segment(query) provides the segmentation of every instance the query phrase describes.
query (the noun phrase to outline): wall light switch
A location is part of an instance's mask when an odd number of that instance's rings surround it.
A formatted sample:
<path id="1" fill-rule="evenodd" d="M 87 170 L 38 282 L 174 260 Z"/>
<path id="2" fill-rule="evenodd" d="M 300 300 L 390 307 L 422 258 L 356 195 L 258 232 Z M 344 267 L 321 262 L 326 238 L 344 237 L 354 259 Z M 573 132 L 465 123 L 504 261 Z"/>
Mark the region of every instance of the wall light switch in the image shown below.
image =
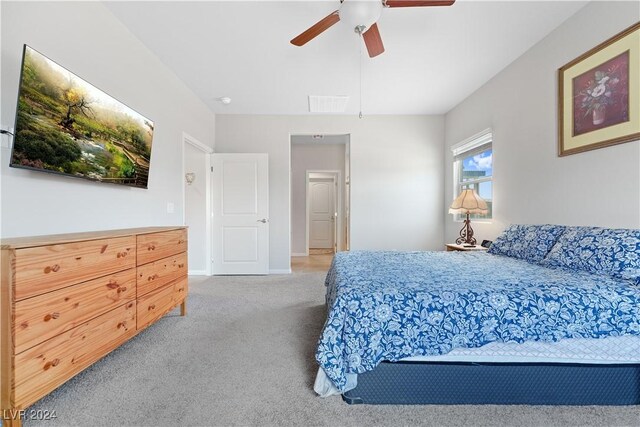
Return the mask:
<path id="1" fill-rule="evenodd" d="M 175 209 L 174 203 L 170 202 L 168 202 L 167 205 L 167 213 L 172 214 L 174 213 Z"/>

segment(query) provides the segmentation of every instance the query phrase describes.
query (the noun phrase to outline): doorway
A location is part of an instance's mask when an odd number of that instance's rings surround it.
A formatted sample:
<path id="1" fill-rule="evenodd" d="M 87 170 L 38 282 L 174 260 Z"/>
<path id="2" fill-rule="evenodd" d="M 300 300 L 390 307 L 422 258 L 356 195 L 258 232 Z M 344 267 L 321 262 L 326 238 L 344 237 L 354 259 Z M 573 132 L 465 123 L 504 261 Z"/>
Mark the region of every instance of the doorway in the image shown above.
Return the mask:
<path id="1" fill-rule="evenodd" d="M 210 156 L 214 149 L 183 132 L 182 156 L 183 204 L 183 224 L 188 226 L 189 275 L 211 275 L 211 266 L 210 262 L 211 256 L 211 205 L 209 172 L 210 168 Z"/>
<path id="2" fill-rule="evenodd" d="M 291 135 L 291 255 L 296 258 L 292 259 L 292 267 L 305 261 L 297 257 L 328 257 L 329 261 L 335 252 L 348 250 L 349 244 L 349 160 L 350 134 L 337 134 L 335 135 Z"/>

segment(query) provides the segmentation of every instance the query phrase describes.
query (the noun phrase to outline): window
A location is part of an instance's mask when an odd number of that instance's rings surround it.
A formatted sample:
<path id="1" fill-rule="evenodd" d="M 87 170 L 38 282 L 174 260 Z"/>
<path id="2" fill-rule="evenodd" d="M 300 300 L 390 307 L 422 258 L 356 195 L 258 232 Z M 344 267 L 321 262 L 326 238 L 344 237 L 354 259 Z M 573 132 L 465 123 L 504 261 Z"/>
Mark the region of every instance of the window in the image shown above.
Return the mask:
<path id="1" fill-rule="evenodd" d="M 452 147 L 454 159 L 453 169 L 454 171 L 454 199 L 463 189 L 474 189 L 480 197 L 486 201 L 489 210 L 486 215 L 474 214 L 470 215 L 472 219 L 491 219 L 493 211 L 493 185 L 492 181 L 493 163 L 492 136 L 491 130 L 488 129 Z M 455 219 L 458 220 L 463 219 L 458 214 Z"/>

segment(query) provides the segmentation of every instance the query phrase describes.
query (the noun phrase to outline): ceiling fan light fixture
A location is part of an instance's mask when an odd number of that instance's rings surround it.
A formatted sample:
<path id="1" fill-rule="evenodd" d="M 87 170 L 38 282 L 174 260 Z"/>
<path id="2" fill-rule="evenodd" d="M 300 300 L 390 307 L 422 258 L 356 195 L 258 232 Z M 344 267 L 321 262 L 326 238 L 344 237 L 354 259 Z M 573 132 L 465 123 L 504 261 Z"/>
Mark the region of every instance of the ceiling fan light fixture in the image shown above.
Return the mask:
<path id="1" fill-rule="evenodd" d="M 357 27 L 363 26 L 367 29 L 378 20 L 383 9 L 383 4 L 381 0 L 345 0 L 341 5 L 338 13 L 340 18 L 340 21 L 355 29 Z"/>
<path id="2" fill-rule="evenodd" d="M 377 24 L 383 8 L 396 8 L 440 6 L 451 6 L 456 0 L 341 0 L 340 8 L 319 21 L 290 41 L 294 46 L 302 46 L 312 40 L 337 23 L 342 22 L 346 24 L 362 37 L 371 58 L 375 57 L 384 52 L 384 48 Z"/>

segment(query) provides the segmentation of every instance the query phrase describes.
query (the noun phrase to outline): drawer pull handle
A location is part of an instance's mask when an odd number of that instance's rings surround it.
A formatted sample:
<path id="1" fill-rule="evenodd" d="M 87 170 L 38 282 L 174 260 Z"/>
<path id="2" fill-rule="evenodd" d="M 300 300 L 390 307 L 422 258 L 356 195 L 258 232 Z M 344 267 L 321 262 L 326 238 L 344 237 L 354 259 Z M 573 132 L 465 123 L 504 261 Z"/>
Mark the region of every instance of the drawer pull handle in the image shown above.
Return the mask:
<path id="1" fill-rule="evenodd" d="M 57 319 L 60 317 L 60 313 L 56 312 L 53 313 L 49 314 L 48 314 L 44 317 L 44 321 L 46 322 L 51 320 L 52 319 Z"/>
<path id="2" fill-rule="evenodd" d="M 184 267 L 184 263 L 178 265 L 179 268 L 183 268 Z"/>
<path id="3" fill-rule="evenodd" d="M 118 282 L 109 282 L 107 285 L 108 288 L 111 289 L 115 289 L 119 287 L 120 286 L 116 283 Z"/>
<path id="4" fill-rule="evenodd" d="M 185 243 L 185 241 L 181 239 L 181 240 L 178 241 L 179 246 L 180 245 Z"/>
<path id="5" fill-rule="evenodd" d="M 127 256 L 128 254 L 128 252 L 124 251 L 126 252 L 119 252 L 118 251 L 117 258 L 123 258 Z"/>
<path id="6" fill-rule="evenodd" d="M 149 306 L 148 309 L 150 311 L 155 309 L 155 305 L 153 304 Z"/>
<path id="7" fill-rule="evenodd" d="M 125 331 L 129 329 L 126 326 L 126 321 L 124 321 L 119 323 L 118 323 L 117 327 L 118 329 L 123 328 L 125 329 Z"/>
<path id="8" fill-rule="evenodd" d="M 155 245 L 150 245 L 152 244 L 148 245 L 148 250 L 151 251 L 155 250 Z"/>
<path id="9" fill-rule="evenodd" d="M 160 277 L 159 276 L 158 274 L 154 274 L 154 275 L 148 277 L 148 281 L 151 281 L 156 279 Z"/>
<path id="10" fill-rule="evenodd" d="M 100 252 L 101 254 L 105 252 L 108 247 L 108 245 L 104 245 L 104 247 L 103 245 Z"/>
<path id="11" fill-rule="evenodd" d="M 59 363 L 59 359 L 55 359 L 53 360 L 48 362 L 44 365 L 44 369 L 45 371 L 49 369 L 58 365 Z"/>
<path id="12" fill-rule="evenodd" d="M 47 274 L 51 272 L 51 271 L 56 272 L 57 272 L 60 270 L 60 266 L 57 264 L 52 265 L 54 266 L 48 266 L 44 269 L 44 273 Z"/>

